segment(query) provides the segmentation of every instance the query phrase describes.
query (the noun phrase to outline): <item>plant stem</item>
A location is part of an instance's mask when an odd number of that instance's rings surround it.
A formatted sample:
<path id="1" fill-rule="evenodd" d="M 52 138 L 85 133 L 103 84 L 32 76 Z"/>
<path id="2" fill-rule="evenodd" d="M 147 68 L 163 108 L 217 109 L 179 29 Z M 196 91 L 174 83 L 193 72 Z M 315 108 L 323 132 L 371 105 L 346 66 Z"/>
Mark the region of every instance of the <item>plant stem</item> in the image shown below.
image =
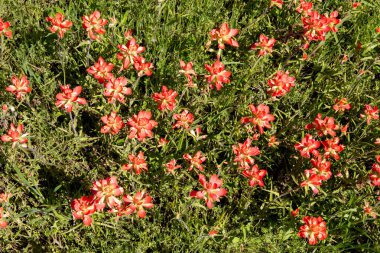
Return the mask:
<path id="1" fill-rule="evenodd" d="M 72 112 L 69 113 L 70 116 L 72 127 L 73 130 L 75 135 L 77 135 L 77 133 L 75 127 L 75 114 L 74 116 Z"/>

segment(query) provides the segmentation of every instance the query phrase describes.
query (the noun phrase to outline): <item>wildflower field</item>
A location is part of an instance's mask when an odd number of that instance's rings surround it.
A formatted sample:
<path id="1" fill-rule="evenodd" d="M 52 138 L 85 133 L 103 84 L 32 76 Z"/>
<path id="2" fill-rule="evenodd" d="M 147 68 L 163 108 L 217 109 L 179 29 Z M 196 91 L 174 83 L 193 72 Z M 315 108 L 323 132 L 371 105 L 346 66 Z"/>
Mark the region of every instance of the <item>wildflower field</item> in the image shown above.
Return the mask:
<path id="1" fill-rule="evenodd" d="M 138 0 L 80 0 L 76 1 L 50 0 L 1 0 L 0 5 L 0 179 L 0 252 L 380 252 L 380 122 L 379 118 L 380 92 L 380 1 L 376 0 L 224 0 Z"/>

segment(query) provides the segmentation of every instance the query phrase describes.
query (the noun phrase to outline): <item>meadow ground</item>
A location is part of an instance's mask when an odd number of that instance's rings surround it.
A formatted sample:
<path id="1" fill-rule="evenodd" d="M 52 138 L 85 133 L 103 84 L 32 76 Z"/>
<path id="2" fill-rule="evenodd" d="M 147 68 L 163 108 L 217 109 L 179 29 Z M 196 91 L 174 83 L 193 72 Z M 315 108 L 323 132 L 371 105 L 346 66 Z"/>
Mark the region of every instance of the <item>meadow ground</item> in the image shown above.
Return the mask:
<path id="1" fill-rule="evenodd" d="M 377 107 L 380 103 L 380 1 L 310 0 L 312 4 L 299 0 L 272 1 L 268 0 L 234 1 L 212 0 L 113 1 L 99 0 L 56 1 L 40 0 L 1 0 L 0 5 L 0 99 L 2 107 L 0 114 L 0 252 L 379 252 L 380 178 L 380 124 Z"/>

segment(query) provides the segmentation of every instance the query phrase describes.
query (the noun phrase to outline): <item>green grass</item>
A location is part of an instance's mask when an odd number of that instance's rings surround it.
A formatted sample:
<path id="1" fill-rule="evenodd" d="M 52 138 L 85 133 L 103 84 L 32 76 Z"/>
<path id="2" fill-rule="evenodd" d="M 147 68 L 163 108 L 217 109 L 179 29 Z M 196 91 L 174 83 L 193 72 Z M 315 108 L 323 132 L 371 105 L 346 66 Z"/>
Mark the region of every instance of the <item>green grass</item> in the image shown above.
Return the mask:
<path id="1" fill-rule="evenodd" d="M 380 2 L 375 0 L 362 1 L 362 7 L 353 11 L 351 2 L 334 0 L 314 1 L 315 7 L 322 13 L 338 10 L 342 21 L 336 34 L 329 33 L 325 42 L 311 42 L 308 61 L 302 61 L 301 40 L 292 34 L 302 29 L 300 17 L 291 1 L 285 1 L 283 9 L 269 8 L 268 0 L 234 1 L 206 0 L 178 1 L 94 1 L 3 0 L 0 4 L 0 17 L 11 22 L 14 39 L 2 38 L 0 62 L 0 102 L 15 107 L 15 113 L 0 116 L 0 135 L 5 134 L 11 122 L 24 124 L 32 150 L 14 149 L 6 143 L 0 145 L 0 192 L 10 192 L 14 195 L 7 204 L 1 204 L 10 214 L 8 228 L 0 230 L 0 251 L 9 252 L 380 252 L 379 241 L 380 235 L 379 220 L 363 216 L 364 201 L 368 201 L 379 214 L 378 189 L 369 185 L 368 173 L 380 148 L 373 143 L 380 135 L 379 120 L 368 126 L 359 118 L 365 104 L 380 105 L 380 35 L 374 29 L 380 26 Z M 145 58 L 155 65 L 152 77 L 142 77 L 126 104 L 119 107 L 119 113 L 125 120 L 141 110 L 150 110 L 159 125 L 154 131 L 155 138 L 144 143 L 128 139 L 126 129 L 111 137 L 100 133 L 102 116 L 110 113 L 113 108 L 102 95 L 100 84 L 86 72 L 87 36 L 80 18 L 98 9 L 104 18 L 114 17 L 119 21 L 115 27 L 109 27 L 102 41 L 91 43 L 89 61 L 91 66 L 101 56 L 107 61 L 115 64 L 114 75 L 121 64 L 116 58 L 117 44 L 126 44 L 122 33 L 131 28 L 138 43 L 146 47 Z M 304 169 L 310 169 L 310 164 L 293 146 L 308 132 L 303 128 L 316 117 L 317 113 L 333 117 L 342 125 L 350 124 L 347 136 L 340 139 L 346 148 L 341 154 L 341 160 L 332 162 L 333 175 L 341 171 L 344 178 L 334 177 L 322 185 L 322 191 L 315 196 L 299 187 Z M 84 227 L 81 221 L 72 219 L 70 201 L 90 193 L 91 182 L 111 176 L 117 176 L 126 193 L 147 189 L 156 207 L 147 211 L 147 219 L 124 217 L 115 223 L 113 213 L 94 213 L 92 227 Z M 249 187 L 248 180 L 237 171 L 231 147 L 252 136 L 239 121 L 242 117 L 251 115 L 247 104 L 267 103 L 276 119 L 255 144 L 263 153 L 255 159 L 259 167 L 268 171 L 264 187 Z M 221 57 L 227 69 L 232 72 L 231 82 L 221 90 L 206 92 L 208 84 L 198 76 L 199 89 L 185 88 L 186 79 L 179 74 L 179 60 L 193 61 L 196 73 L 205 74 L 204 64 L 215 62 L 215 52 L 207 52 L 204 46 L 209 39 L 209 32 L 224 22 L 239 30 L 237 37 L 240 47 L 236 49 L 227 45 Z M 186 153 L 194 154 L 199 149 L 207 156 L 204 175 L 219 174 L 229 194 L 208 211 L 204 201 L 189 198 L 190 191 L 201 187 L 196 173 L 187 171 L 187 164 L 181 156 Z M 76 135 L 73 131 L 69 115 L 54 105 L 60 84 L 83 87 L 82 97 L 87 99 L 88 105 L 75 112 Z M 306 215 L 323 217 L 327 224 L 328 238 L 312 247 L 297 236 L 301 218 Z M 266 92 L 268 79 L 279 69 L 288 70 L 296 79 L 296 87 L 277 101 L 272 101 Z M 194 114 L 194 125 L 201 125 L 208 138 L 196 142 L 184 131 L 172 129 L 173 115 L 186 108 Z M 179 93 L 175 112 L 159 112 L 151 96 L 160 91 L 163 84 Z M 32 91 L 22 103 L 5 90 L 12 76 L 25 74 L 31 83 Z M 74 25 L 58 43 L 57 35 L 50 33 L 45 18 L 61 11 Z M 120 170 L 121 165 L 128 162 L 128 154 L 144 151 L 150 171 L 139 176 Z M 278 40 L 271 57 L 258 57 L 256 52 L 248 50 L 261 33 Z M 341 116 L 332 110 L 334 98 L 346 97 L 353 107 Z M 163 165 L 174 158 L 184 167 L 175 176 L 166 174 Z M 280 142 L 278 148 L 268 148 L 267 139 L 274 134 Z M 157 147 L 158 137 L 165 137 L 171 142 L 163 149 Z M 291 219 L 290 210 L 300 207 L 300 216 Z M 134 70 L 121 73 L 132 80 L 137 78 Z M 220 233 L 215 237 L 209 237 L 207 232 L 216 227 Z M 344 53 L 350 58 L 345 64 L 341 63 Z M 363 49 L 356 49 L 360 40 Z"/>

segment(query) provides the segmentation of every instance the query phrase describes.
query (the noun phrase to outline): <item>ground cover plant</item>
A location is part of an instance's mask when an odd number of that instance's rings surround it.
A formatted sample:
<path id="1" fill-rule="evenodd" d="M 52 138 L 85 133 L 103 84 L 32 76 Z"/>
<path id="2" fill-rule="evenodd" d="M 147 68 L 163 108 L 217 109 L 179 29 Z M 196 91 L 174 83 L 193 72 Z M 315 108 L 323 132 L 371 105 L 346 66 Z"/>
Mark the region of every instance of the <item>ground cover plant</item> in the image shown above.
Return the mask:
<path id="1" fill-rule="evenodd" d="M 0 98 L 2 109 L 0 113 L 0 247 L 2 252 L 379 252 L 380 172 L 380 131 L 378 106 L 380 102 L 380 1 L 361 1 L 315 0 L 199 1 L 92 1 L 2 0 L 0 4 Z"/>

